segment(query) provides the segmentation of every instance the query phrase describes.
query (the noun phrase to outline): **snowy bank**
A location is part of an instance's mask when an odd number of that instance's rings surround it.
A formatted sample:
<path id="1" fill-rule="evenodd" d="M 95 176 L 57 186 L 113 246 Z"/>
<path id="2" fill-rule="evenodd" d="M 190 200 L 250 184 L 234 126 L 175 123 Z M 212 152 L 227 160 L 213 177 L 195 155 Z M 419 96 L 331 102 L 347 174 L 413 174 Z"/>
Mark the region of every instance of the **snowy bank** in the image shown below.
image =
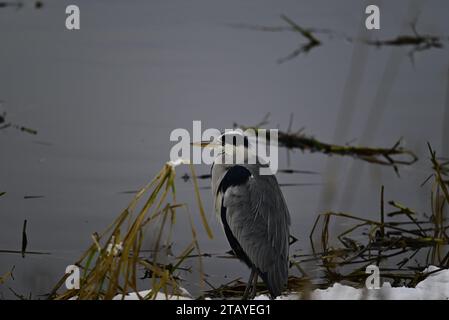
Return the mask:
<path id="1" fill-rule="evenodd" d="M 435 272 L 431 274 L 424 280 L 419 283 L 415 288 L 399 287 L 393 287 L 387 282 L 379 289 L 354 288 L 346 285 L 336 284 L 324 290 L 316 289 L 311 292 L 310 298 L 316 300 L 359 300 L 363 299 L 374 300 L 449 300 L 449 269 L 436 272 L 439 268 L 430 265 L 424 272 Z M 289 294 L 277 298 L 277 300 L 284 300 L 299 299 L 299 294 Z M 255 298 L 261 300 L 268 299 L 267 295 L 261 295 Z"/>
<path id="2" fill-rule="evenodd" d="M 415 288 L 399 287 L 393 287 L 386 281 L 380 289 L 356 288 L 349 286 L 336 283 L 332 286 L 323 290 L 319 289 L 313 290 L 310 294 L 310 299 L 317 300 L 358 300 L 362 299 L 379 300 L 449 300 L 449 269 L 438 271 L 440 269 L 431 265 L 424 272 L 432 273 L 427 278 L 419 283 Z M 182 295 L 167 296 L 162 293 L 158 293 L 156 300 L 188 300 L 192 299 L 187 290 L 182 289 Z M 295 300 L 300 299 L 300 294 L 296 293 L 289 293 L 291 294 L 279 296 L 276 300 Z M 139 298 L 135 292 L 125 295 L 124 300 L 138 300 Z M 267 295 L 259 295 L 254 300 L 269 300 Z M 138 292 L 142 298 L 148 295 L 149 291 Z M 113 299 L 122 299 L 122 295 L 118 295 Z"/>

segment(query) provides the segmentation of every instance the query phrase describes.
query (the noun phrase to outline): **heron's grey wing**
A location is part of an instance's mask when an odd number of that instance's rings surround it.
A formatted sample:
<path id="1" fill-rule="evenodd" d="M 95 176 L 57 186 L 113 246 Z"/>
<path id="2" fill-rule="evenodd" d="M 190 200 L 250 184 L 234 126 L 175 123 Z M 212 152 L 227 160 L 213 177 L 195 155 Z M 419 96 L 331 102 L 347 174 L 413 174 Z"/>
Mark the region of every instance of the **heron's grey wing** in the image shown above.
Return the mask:
<path id="1" fill-rule="evenodd" d="M 223 195 L 222 205 L 226 212 L 226 221 L 232 233 L 267 285 L 271 294 L 276 297 L 281 293 L 287 281 L 288 275 L 288 245 L 290 218 L 286 204 L 276 179 L 273 175 L 260 176 L 256 175 L 250 175 L 246 182 L 228 186 Z"/>

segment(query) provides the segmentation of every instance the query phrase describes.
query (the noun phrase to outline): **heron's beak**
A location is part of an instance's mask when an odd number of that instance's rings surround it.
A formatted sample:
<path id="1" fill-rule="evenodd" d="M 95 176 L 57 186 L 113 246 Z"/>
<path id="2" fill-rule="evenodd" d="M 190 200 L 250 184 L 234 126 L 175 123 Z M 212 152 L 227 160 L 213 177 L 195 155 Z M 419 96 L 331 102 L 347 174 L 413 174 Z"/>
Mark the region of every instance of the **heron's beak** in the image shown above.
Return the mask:
<path id="1" fill-rule="evenodd" d="M 192 142 L 191 145 L 203 148 L 213 148 L 219 145 L 219 144 L 213 141 L 202 141 L 198 142 Z"/>

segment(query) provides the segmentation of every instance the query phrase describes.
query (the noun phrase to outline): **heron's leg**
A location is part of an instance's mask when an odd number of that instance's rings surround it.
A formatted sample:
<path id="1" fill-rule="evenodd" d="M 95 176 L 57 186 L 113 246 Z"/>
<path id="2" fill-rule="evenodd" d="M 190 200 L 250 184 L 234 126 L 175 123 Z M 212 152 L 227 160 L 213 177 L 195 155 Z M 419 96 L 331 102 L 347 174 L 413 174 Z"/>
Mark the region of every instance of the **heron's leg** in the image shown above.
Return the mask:
<path id="1" fill-rule="evenodd" d="M 249 300 L 250 298 L 251 300 L 255 298 L 257 291 L 257 287 L 258 275 L 259 277 L 257 270 L 254 271 L 255 273 L 253 278 L 251 292 L 249 296 Z"/>
<path id="2" fill-rule="evenodd" d="M 251 291 L 250 292 L 252 285 L 253 279 L 256 273 L 256 271 L 253 267 L 251 270 L 251 273 L 248 281 L 244 293 L 242 297 L 242 300 L 247 300 L 249 295 Z"/>

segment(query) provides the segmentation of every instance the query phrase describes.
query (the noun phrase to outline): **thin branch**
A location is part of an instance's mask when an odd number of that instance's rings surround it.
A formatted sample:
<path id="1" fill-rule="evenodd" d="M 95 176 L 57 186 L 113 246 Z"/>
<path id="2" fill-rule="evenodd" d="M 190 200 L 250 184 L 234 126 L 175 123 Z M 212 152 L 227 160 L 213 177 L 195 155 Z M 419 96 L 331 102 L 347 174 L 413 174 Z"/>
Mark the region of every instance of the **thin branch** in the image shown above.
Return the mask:
<path id="1" fill-rule="evenodd" d="M 344 145 L 337 145 L 323 142 L 318 140 L 313 137 L 305 135 L 301 132 L 295 132 L 291 133 L 278 130 L 278 142 L 280 146 L 290 149 L 300 149 L 301 151 L 318 152 L 330 155 L 348 156 L 371 163 L 393 167 L 397 173 L 398 165 L 411 165 L 417 161 L 418 157 L 412 151 L 405 149 L 401 146 L 401 140 L 397 141 L 392 147 L 388 148 L 371 147 Z M 239 125 L 236 125 L 243 130 L 252 129 L 256 131 L 262 128 Z M 402 156 L 402 158 L 397 157 Z"/>

